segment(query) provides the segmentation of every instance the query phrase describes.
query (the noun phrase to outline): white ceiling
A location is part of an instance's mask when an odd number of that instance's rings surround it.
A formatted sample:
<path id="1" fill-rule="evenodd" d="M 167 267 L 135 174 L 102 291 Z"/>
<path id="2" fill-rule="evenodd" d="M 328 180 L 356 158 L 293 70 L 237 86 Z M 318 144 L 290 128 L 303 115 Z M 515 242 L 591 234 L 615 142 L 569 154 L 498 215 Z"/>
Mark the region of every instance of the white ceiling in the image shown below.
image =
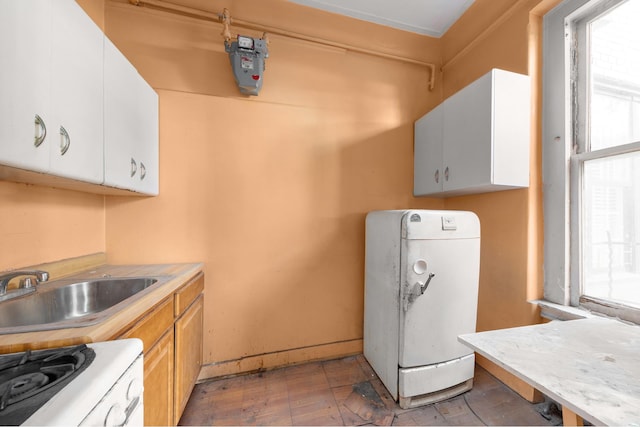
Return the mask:
<path id="1" fill-rule="evenodd" d="M 475 0 L 342 0 L 288 0 L 296 3 L 324 10 L 383 25 L 434 37 L 441 37 Z"/>

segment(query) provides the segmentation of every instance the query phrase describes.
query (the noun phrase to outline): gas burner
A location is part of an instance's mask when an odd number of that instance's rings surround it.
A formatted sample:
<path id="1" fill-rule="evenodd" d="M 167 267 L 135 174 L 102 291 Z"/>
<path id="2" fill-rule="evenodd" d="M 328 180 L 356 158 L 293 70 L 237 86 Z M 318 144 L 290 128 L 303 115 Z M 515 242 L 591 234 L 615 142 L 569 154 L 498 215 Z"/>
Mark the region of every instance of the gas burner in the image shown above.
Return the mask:
<path id="1" fill-rule="evenodd" d="M 2 397 L 0 400 L 0 410 L 4 410 L 5 407 L 18 401 L 23 399 L 23 396 L 29 396 L 33 392 L 43 387 L 49 383 L 49 377 L 41 372 L 37 372 L 35 373 L 30 373 L 18 376 L 0 385 L 0 394 Z"/>
<path id="2" fill-rule="evenodd" d="M 0 424 L 20 424 L 91 363 L 95 356 L 95 352 L 85 345 L 47 350 L 30 351 L 8 355 L 0 355 Z"/>

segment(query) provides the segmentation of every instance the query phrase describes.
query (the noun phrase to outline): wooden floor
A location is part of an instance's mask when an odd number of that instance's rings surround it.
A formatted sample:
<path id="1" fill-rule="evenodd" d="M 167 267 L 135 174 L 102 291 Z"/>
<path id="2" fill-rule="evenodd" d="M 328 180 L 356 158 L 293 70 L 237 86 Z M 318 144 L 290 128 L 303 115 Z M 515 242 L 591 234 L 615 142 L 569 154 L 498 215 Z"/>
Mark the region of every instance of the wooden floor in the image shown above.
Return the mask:
<path id="1" fill-rule="evenodd" d="M 529 403 L 477 365 L 473 390 L 448 400 L 409 410 L 403 410 L 392 399 L 363 356 L 359 355 L 336 360 L 309 363 L 260 373 L 206 382 L 196 385 L 179 425 L 402 425 L 557 425 L 557 420 L 548 421 Z"/>

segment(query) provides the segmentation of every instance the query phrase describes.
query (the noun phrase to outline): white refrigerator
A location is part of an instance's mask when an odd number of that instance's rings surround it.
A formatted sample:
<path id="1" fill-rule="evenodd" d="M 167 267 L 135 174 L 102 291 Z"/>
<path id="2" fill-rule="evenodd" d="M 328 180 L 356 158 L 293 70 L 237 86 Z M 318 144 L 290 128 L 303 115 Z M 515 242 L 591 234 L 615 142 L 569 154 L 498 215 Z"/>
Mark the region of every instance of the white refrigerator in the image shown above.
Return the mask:
<path id="1" fill-rule="evenodd" d="M 403 409 L 447 399 L 472 388 L 475 361 L 473 351 L 457 341 L 457 335 L 476 332 L 476 327 L 480 250 L 480 225 L 478 217 L 473 212 L 425 210 L 370 211 L 366 220 L 365 290 L 364 313 L 364 355 L 387 389 Z"/>

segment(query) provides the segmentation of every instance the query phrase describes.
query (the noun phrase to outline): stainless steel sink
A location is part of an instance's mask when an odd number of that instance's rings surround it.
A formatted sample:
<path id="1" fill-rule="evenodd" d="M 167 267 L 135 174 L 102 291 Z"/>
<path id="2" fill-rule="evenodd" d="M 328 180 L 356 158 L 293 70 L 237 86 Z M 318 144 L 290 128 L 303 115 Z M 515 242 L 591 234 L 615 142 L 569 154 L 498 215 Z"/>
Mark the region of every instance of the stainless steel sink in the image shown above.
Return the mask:
<path id="1" fill-rule="evenodd" d="M 86 326 L 97 323 L 121 308 L 120 304 L 126 304 L 158 282 L 158 278 L 114 278 L 94 279 L 83 281 L 71 281 L 67 280 L 47 283 L 38 287 L 38 291 L 32 294 L 0 303 L 0 334 Z"/>

